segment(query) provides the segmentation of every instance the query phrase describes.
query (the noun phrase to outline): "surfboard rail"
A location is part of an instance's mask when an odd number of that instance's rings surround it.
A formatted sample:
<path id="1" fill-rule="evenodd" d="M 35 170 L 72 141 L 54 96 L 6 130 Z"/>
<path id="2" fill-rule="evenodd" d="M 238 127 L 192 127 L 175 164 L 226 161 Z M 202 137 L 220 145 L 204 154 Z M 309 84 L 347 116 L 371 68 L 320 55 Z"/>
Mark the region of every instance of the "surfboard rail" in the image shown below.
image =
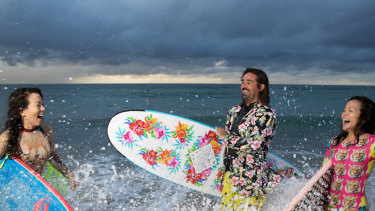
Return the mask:
<path id="1" fill-rule="evenodd" d="M 68 203 L 54 187 L 47 182 L 46 180 L 30 167 L 21 160 L 18 158 L 12 157 L 7 158 L 10 159 L 16 163 L 24 173 L 22 174 L 25 175 L 25 172 L 28 172 L 32 180 L 33 180 L 45 187 L 59 202 L 60 205 L 63 206 L 63 209 L 69 211 L 73 211 L 72 207 L 68 204 Z M 34 204 L 34 208 L 36 208 L 46 206 L 48 209 L 48 205 L 50 200 L 50 196 L 47 194 L 45 198 L 40 198 L 40 200 Z M 5 162 L 9 162 L 7 161 L 4 156 L 3 161 L 5 165 Z M 1 167 L 6 169 L 6 166 Z"/>

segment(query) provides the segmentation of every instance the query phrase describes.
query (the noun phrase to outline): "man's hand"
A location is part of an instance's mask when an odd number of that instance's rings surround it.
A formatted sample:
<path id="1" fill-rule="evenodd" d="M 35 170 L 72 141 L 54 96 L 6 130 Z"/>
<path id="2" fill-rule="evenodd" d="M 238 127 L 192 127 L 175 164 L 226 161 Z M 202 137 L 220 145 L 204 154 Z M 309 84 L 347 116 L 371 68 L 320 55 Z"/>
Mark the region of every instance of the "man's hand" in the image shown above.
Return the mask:
<path id="1" fill-rule="evenodd" d="M 216 132 L 220 139 L 223 139 L 226 135 L 230 135 L 229 134 L 224 128 L 216 127 Z"/>

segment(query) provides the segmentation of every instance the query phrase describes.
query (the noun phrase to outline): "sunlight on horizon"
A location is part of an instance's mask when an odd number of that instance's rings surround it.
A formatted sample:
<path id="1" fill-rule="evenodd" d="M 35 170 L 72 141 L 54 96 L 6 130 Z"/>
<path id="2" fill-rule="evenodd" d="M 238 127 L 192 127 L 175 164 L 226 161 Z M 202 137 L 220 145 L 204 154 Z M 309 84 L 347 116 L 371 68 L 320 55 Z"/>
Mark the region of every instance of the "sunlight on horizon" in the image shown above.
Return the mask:
<path id="1" fill-rule="evenodd" d="M 240 84 L 240 78 L 243 71 L 234 68 L 226 67 L 225 70 L 209 71 L 202 69 L 202 73 L 198 74 L 182 74 L 190 71 L 184 70 L 179 74 L 158 73 L 154 74 L 111 74 L 112 69 L 109 69 L 108 66 L 101 66 L 59 65 L 44 65 L 38 64 L 34 66 L 21 65 L 15 66 L 2 66 L 0 69 L 0 84 L 123 84 L 152 83 L 161 83 L 159 84 L 172 83 L 207 84 Z M 347 73 L 343 74 L 338 72 L 328 73 L 323 70 L 315 69 L 307 71 L 284 72 L 282 71 L 276 72 L 267 68 L 263 68 L 269 78 L 271 84 L 323 85 L 348 85 L 375 86 L 375 81 L 370 79 L 375 78 L 375 73 L 367 73 L 365 78 L 363 73 L 357 72 Z M 91 73 L 96 71 L 104 73 Z"/>

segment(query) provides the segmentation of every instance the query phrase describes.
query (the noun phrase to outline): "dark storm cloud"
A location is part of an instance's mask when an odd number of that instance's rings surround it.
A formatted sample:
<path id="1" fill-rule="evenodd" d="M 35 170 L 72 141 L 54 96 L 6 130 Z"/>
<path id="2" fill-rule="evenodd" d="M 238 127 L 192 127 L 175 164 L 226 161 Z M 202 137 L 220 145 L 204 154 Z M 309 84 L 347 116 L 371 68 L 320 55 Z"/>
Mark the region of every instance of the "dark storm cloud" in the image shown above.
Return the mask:
<path id="1" fill-rule="evenodd" d="M 149 66 L 167 66 L 166 70 L 150 69 L 140 72 L 137 68 L 125 70 L 96 70 L 100 74 L 142 73 L 175 71 L 176 67 L 198 71 L 203 67 L 211 66 L 219 60 L 225 60 L 228 67 L 241 67 L 250 66 L 267 67 L 269 71 L 287 71 L 291 67 L 300 71 L 316 68 L 339 72 L 352 71 L 364 72 L 375 71 L 375 1 L 351 1 L 341 0 L 325 1 L 321 0 L 311 1 L 290 0 L 278 1 L 229 1 L 225 0 L 209 1 L 174 1 L 170 0 L 156 1 L 131 1 L 127 0 L 119 1 L 112 0 L 102 1 L 89 0 L 81 1 L 54 1 L 41 0 L 25 1 L 5 0 L 0 2 L 0 58 L 9 65 L 23 64 L 32 66 L 36 62 L 47 63 L 57 60 L 64 64 L 97 65 L 117 65 L 137 63 Z"/>

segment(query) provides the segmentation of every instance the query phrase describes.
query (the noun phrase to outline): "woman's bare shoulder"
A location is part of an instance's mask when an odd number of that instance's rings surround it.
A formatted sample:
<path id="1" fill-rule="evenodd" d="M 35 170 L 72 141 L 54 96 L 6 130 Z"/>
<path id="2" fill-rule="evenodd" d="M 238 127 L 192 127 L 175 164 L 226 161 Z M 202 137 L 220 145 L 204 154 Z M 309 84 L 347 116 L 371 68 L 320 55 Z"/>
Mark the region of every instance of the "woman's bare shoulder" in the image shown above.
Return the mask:
<path id="1" fill-rule="evenodd" d="M 1 142 L 6 141 L 8 140 L 9 136 L 9 131 L 7 130 L 5 131 L 3 131 L 0 135 L 0 140 Z"/>
<path id="2" fill-rule="evenodd" d="M 8 142 L 9 136 L 9 131 L 5 131 L 1 133 L 0 136 L 0 158 L 6 153 L 7 149 Z"/>

